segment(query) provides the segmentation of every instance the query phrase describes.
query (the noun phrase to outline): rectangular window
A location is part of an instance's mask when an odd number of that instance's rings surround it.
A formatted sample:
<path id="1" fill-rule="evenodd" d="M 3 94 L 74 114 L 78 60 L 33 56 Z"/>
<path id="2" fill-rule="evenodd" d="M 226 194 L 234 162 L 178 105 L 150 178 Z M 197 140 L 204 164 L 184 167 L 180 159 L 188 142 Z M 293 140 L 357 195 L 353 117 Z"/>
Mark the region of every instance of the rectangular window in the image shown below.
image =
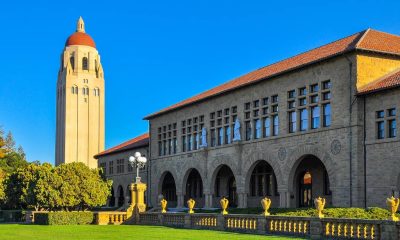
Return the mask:
<path id="1" fill-rule="evenodd" d="M 253 103 L 253 107 L 256 108 L 260 107 L 259 106 L 259 100 L 255 100 Z"/>
<path id="2" fill-rule="evenodd" d="M 216 146 L 216 142 L 215 129 L 212 129 L 210 134 L 211 136 L 211 147 L 215 147 Z"/>
<path id="3" fill-rule="evenodd" d="M 226 126 L 228 127 L 225 127 L 225 144 L 230 144 L 231 142 L 231 130 L 230 126 Z"/>
<path id="4" fill-rule="evenodd" d="M 307 130 L 308 126 L 308 113 L 307 109 L 301 109 L 300 112 L 300 131 L 304 131 Z"/>
<path id="5" fill-rule="evenodd" d="M 388 110 L 388 115 L 389 117 L 397 115 L 396 114 L 396 109 L 394 108 Z"/>
<path id="6" fill-rule="evenodd" d="M 289 112 L 289 133 L 297 132 L 296 131 L 296 113 L 294 110 L 293 112 Z"/>
<path id="7" fill-rule="evenodd" d="M 113 173 L 113 161 L 110 161 L 109 164 L 109 174 L 112 175 Z"/>
<path id="8" fill-rule="evenodd" d="M 250 121 L 246 121 L 245 123 L 245 127 L 246 131 L 245 130 L 246 135 L 245 133 L 245 138 L 246 140 L 250 140 L 251 138 L 251 131 L 252 131 L 251 127 L 251 123 Z"/>
<path id="9" fill-rule="evenodd" d="M 272 117 L 273 121 L 273 136 L 277 136 L 279 133 L 279 119 L 278 115 L 275 115 Z"/>
<path id="10" fill-rule="evenodd" d="M 295 100 L 288 102 L 288 108 L 291 109 L 295 108 L 296 106 L 295 102 L 296 104 Z"/>
<path id="11" fill-rule="evenodd" d="M 258 117 L 259 115 L 259 110 L 254 110 L 253 113 L 253 117 Z"/>
<path id="12" fill-rule="evenodd" d="M 249 110 L 251 105 L 250 105 L 249 101 L 248 103 L 245 103 L 245 110 Z"/>
<path id="13" fill-rule="evenodd" d="M 174 138 L 173 141 L 173 153 L 176 154 L 177 152 L 177 138 Z"/>
<path id="14" fill-rule="evenodd" d="M 268 105 L 268 101 L 269 103 L 268 99 L 269 101 L 268 97 L 264 98 L 263 99 L 263 105 Z"/>
<path id="15" fill-rule="evenodd" d="M 198 143 L 198 135 L 199 134 L 195 133 L 193 135 L 193 150 L 197 150 L 198 148 L 197 149 Z"/>
<path id="16" fill-rule="evenodd" d="M 326 89 L 330 89 L 331 87 L 331 83 L 328 79 L 328 81 L 324 81 L 322 84 L 324 91 Z"/>
<path id="17" fill-rule="evenodd" d="M 324 127 L 328 127 L 331 126 L 331 105 L 329 104 L 324 104 L 323 107 L 323 125 Z"/>
<path id="18" fill-rule="evenodd" d="M 222 128 L 218 128 L 218 141 L 217 143 L 219 146 L 223 144 L 223 137 L 224 133 L 223 132 L 223 128 L 221 127 Z"/>
<path id="19" fill-rule="evenodd" d="M 133 172 L 133 167 L 129 162 L 128 160 L 127 168 L 128 172 Z"/>
<path id="20" fill-rule="evenodd" d="M 270 119 L 271 118 L 268 117 L 264 118 L 264 137 L 269 137 L 271 133 L 270 126 Z"/>
<path id="21" fill-rule="evenodd" d="M 304 106 L 308 103 L 307 102 L 306 98 L 302 98 L 300 99 L 299 100 L 299 106 Z"/>
<path id="22" fill-rule="evenodd" d="M 100 164 L 100 168 L 103 174 L 106 174 L 106 163 L 105 162 Z"/>
<path id="23" fill-rule="evenodd" d="M 159 141 L 158 144 L 158 149 L 159 151 L 158 150 L 159 156 L 162 156 L 162 141 Z"/>
<path id="24" fill-rule="evenodd" d="M 295 90 L 292 90 L 288 92 L 288 98 L 290 99 L 295 97 Z"/>
<path id="25" fill-rule="evenodd" d="M 310 89 L 311 87 L 311 92 L 314 93 L 319 91 L 319 85 L 318 84 L 315 84 L 311 85 Z"/>
<path id="26" fill-rule="evenodd" d="M 277 103 L 279 101 L 278 96 L 279 95 L 275 95 L 273 96 L 272 97 L 272 103 Z"/>
<path id="27" fill-rule="evenodd" d="M 330 100 L 331 98 L 331 93 L 330 92 L 326 92 L 324 93 L 323 94 L 323 100 Z"/>
<path id="28" fill-rule="evenodd" d="M 186 152 L 186 136 L 182 136 L 182 152 Z"/>
<path id="29" fill-rule="evenodd" d="M 393 138 L 396 137 L 397 133 L 396 130 L 396 120 L 394 119 L 390 120 L 388 120 L 389 130 L 389 138 Z"/>
<path id="30" fill-rule="evenodd" d="M 272 105 L 272 112 L 278 112 L 278 105 L 274 105 L 273 107 Z"/>
<path id="31" fill-rule="evenodd" d="M 257 120 L 254 120 L 255 127 L 255 131 L 254 138 L 257 139 L 261 138 L 261 123 L 260 119 L 255 119 Z"/>
<path id="32" fill-rule="evenodd" d="M 316 129 L 320 127 L 320 110 L 319 106 L 314 106 L 316 107 L 311 107 L 311 127 L 312 129 Z"/>
<path id="33" fill-rule="evenodd" d="M 167 142 L 165 139 L 163 142 L 163 155 L 166 155 L 167 153 Z"/>
<path id="34" fill-rule="evenodd" d="M 318 95 L 314 95 L 310 97 L 310 102 L 313 103 L 318 103 L 319 99 Z"/>
<path id="35" fill-rule="evenodd" d="M 232 112 L 233 114 L 237 113 L 237 107 L 235 106 L 233 107 L 232 108 Z"/>
<path id="36" fill-rule="evenodd" d="M 263 115 L 268 114 L 268 107 L 264 107 L 263 110 L 263 114 L 265 114 Z"/>
<path id="37" fill-rule="evenodd" d="M 384 111 L 377 111 L 376 113 L 376 117 L 379 118 L 384 118 Z"/>
<path id="38" fill-rule="evenodd" d="M 168 141 L 168 154 L 171 155 L 172 151 L 172 141 L 170 138 Z"/>
<path id="39" fill-rule="evenodd" d="M 306 95 L 307 93 L 307 91 L 305 87 L 301 88 L 299 90 L 299 95 L 302 96 Z"/>
<path id="40" fill-rule="evenodd" d="M 381 122 L 377 122 L 377 138 L 379 139 L 383 139 L 385 136 L 385 134 L 384 121 L 379 121 Z"/>
<path id="41" fill-rule="evenodd" d="M 190 151 L 192 150 L 192 145 L 193 141 L 192 136 L 190 133 L 188 136 L 187 134 L 187 150 Z"/>

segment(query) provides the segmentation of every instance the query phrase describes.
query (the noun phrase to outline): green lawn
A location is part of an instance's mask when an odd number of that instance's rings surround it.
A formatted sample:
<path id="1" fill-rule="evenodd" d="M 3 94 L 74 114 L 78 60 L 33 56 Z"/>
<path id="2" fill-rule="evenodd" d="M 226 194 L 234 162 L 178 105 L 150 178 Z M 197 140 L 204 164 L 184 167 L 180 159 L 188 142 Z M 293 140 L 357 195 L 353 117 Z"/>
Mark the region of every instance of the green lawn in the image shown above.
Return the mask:
<path id="1" fill-rule="evenodd" d="M 121 239 L 125 240 L 134 239 L 205 239 L 209 240 L 214 239 L 242 240 L 247 239 L 290 239 L 292 240 L 300 238 L 293 238 L 273 236 L 265 236 L 223 232 L 203 230 L 178 229 L 172 228 L 153 226 L 141 226 L 133 225 L 111 226 L 82 225 L 70 226 L 49 226 L 29 225 L 7 224 L 0 224 L 0 239 L 15 240 L 19 239 L 30 240 L 42 239 L 61 240 L 84 240 L 97 239 L 95 240 L 106 239 L 114 240 Z"/>

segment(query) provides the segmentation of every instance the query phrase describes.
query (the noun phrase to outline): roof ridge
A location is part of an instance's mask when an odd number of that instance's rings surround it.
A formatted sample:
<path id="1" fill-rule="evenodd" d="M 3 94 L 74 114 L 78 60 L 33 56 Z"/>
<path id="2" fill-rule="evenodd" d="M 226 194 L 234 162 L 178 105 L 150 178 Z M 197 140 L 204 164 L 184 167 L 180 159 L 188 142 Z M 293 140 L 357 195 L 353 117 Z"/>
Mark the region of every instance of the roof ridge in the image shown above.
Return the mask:
<path id="1" fill-rule="evenodd" d="M 358 92 L 362 92 L 363 90 L 364 89 L 365 89 L 372 85 L 382 81 L 391 76 L 396 74 L 396 73 L 400 72 L 400 67 L 376 79 L 362 87 Z"/>
<path id="2" fill-rule="evenodd" d="M 357 42 L 355 46 L 355 48 L 358 48 L 360 44 L 365 38 L 369 32 L 370 32 L 371 28 L 367 28 L 369 29 L 364 30 L 364 32 L 362 36 Z"/>

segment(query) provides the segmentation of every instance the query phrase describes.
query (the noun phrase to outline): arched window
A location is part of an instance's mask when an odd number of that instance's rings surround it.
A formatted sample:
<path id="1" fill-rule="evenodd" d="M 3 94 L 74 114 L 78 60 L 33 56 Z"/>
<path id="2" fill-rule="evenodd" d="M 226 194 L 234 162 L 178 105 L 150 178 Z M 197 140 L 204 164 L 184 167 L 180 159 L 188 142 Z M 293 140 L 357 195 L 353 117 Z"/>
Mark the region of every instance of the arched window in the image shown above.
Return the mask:
<path id="1" fill-rule="evenodd" d="M 70 63 L 73 70 L 74 70 L 75 63 L 74 56 L 71 56 L 70 59 Z"/>
<path id="2" fill-rule="evenodd" d="M 82 90 L 83 91 L 83 95 L 89 95 L 89 88 L 87 87 L 83 87 Z"/>
<path id="3" fill-rule="evenodd" d="M 88 58 L 87 57 L 83 57 L 82 62 L 82 69 L 84 70 L 88 70 Z"/>

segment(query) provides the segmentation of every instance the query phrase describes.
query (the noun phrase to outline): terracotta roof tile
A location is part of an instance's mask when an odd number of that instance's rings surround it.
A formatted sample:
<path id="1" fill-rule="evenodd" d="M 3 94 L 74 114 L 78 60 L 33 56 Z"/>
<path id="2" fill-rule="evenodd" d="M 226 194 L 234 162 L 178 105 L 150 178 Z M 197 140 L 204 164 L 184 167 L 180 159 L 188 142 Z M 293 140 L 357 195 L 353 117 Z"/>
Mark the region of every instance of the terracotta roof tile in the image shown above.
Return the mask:
<path id="1" fill-rule="evenodd" d="M 379 91 L 396 87 L 400 86 L 400 69 L 398 69 L 368 84 L 361 89 L 358 93 L 358 95 L 362 95 Z"/>
<path id="2" fill-rule="evenodd" d="M 120 152 L 126 150 L 134 149 L 137 148 L 147 146 L 149 145 L 149 133 L 146 133 L 139 136 L 108 149 L 94 156 L 97 160 L 100 156 L 110 155 L 109 154 Z"/>
<path id="3" fill-rule="evenodd" d="M 400 54 L 400 37 L 398 36 L 376 31 L 371 29 L 369 29 L 350 36 L 297 55 L 276 63 L 272 64 L 249 73 L 211 89 L 154 113 L 145 117 L 145 119 L 150 119 L 158 115 L 183 107 L 232 90 L 281 74 L 290 71 L 348 52 L 358 49 L 396 54 Z"/>

